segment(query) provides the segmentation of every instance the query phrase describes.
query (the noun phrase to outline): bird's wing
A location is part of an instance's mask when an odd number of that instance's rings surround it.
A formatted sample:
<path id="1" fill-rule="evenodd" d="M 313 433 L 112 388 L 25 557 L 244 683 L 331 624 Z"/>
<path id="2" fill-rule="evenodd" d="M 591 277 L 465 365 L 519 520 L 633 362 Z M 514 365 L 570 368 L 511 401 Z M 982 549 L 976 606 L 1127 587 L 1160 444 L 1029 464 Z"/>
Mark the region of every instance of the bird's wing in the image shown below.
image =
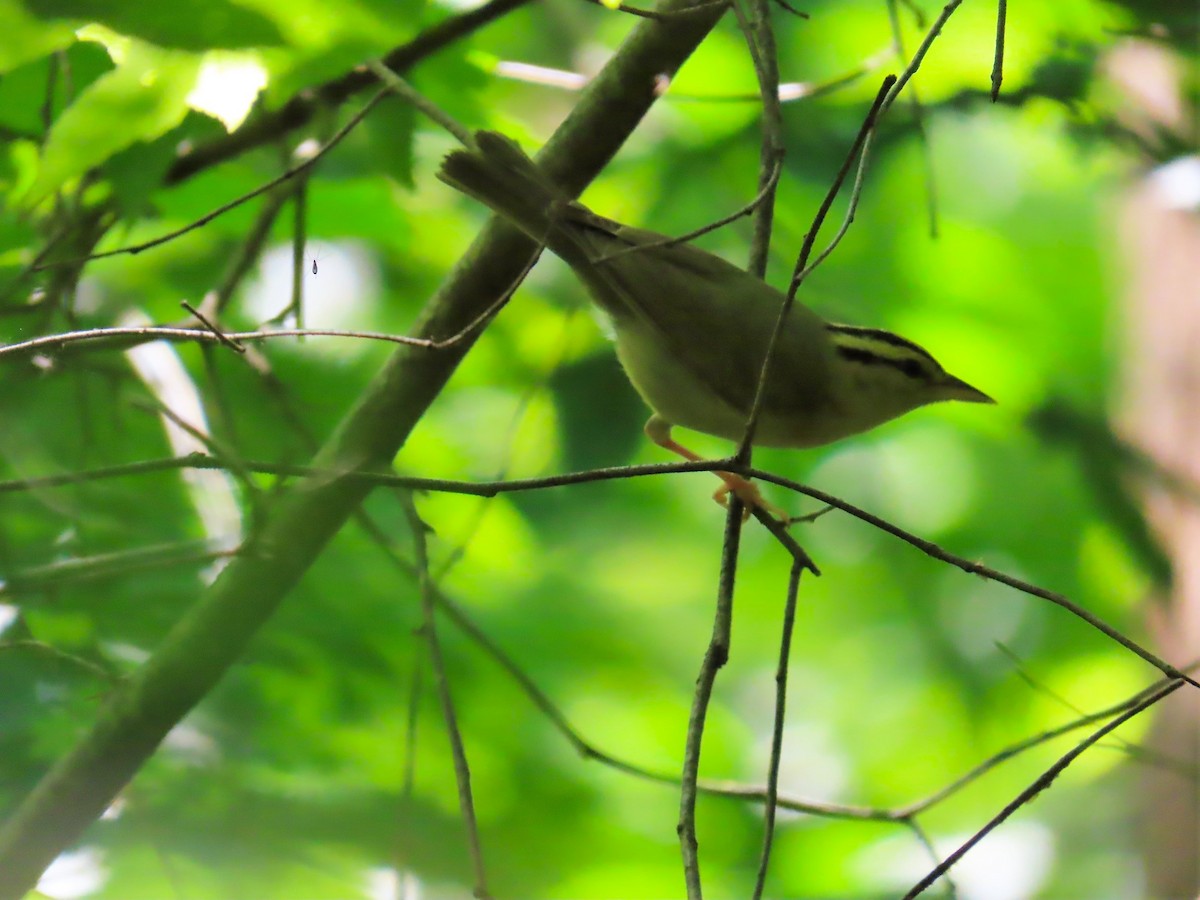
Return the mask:
<path id="1" fill-rule="evenodd" d="M 575 239 L 587 246 L 595 262 L 581 275 L 620 330 L 623 318 L 631 317 L 641 326 L 652 328 L 662 346 L 735 411 L 747 411 L 752 403 L 763 360 L 784 297 L 770 285 L 714 255 L 685 244 L 654 246 L 668 239 L 662 235 L 612 223 L 584 210 L 590 218 L 585 222 L 571 217 Z M 813 366 L 827 365 L 824 325 L 812 311 L 797 303 L 789 314 L 772 367 L 766 400 L 768 408 L 785 409 L 793 402 L 796 384 L 812 384 Z M 688 339 L 701 328 L 706 334 L 703 343 Z M 713 336 L 732 335 L 727 341 Z"/>

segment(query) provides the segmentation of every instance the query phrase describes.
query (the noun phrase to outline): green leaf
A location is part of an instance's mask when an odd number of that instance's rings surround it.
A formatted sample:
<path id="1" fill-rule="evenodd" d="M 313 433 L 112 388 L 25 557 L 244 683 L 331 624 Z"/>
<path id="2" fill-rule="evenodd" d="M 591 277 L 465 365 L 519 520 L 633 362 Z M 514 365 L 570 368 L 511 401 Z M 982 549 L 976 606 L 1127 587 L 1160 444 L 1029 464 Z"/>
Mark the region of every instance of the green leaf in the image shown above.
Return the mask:
<path id="1" fill-rule="evenodd" d="M 43 119 L 49 85 L 54 85 L 54 98 L 50 106 L 52 119 L 69 103 L 68 89 L 78 93 L 105 73 L 113 69 L 113 63 L 104 48 L 92 41 L 76 41 L 62 53 L 44 57 L 16 68 L 0 79 L 0 125 L 30 137 L 41 136 L 45 127 Z M 50 65 L 61 66 L 55 77 L 51 80 Z M 64 69 L 69 72 L 69 80 L 64 75 Z"/>
<path id="2" fill-rule="evenodd" d="M 222 0 L 175 0 L 171 3 L 149 3 L 138 0 L 98 4 L 87 0 L 28 0 L 27 7 L 41 19 L 71 19 L 79 23 L 96 22 L 122 34 L 140 38 L 160 46 L 190 50 L 225 49 L 280 45 L 285 42 L 274 22 L 259 13 Z"/>
<path id="3" fill-rule="evenodd" d="M 389 97 L 376 107 L 364 123 L 372 152 L 372 159 L 381 169 L 407 188 L 413 188 L 413 142 L 415 115 L 413 106 L 397 97 Z"/>
<path id="4" fill-rule="evenodd" d="M 411 74 L 411 80 L 414 86 L 436 104 L 461 122 L 476 123 L 486 121 L 491 112 L 485 110 L 481 102 L 481 95 L 489 82 L 489 78 L 470 57 L 458 53 L 448 52 L 435 55 L 421 64 Z"/>
<path id="5" fill-rule="evenodd" d="M 167 170 L 176 157 L 175 150 L 178 143 L 178 132 L 174 131 L 153 141 L 137 143 L 117 153 L 105 163 L 104 172 L 114 191 L 114 195 L 127 215 L 137 215 L 145 211 L 148 199 L 155 189 L 159 187 Z"/>
<path id="6" fill-rule="evenodd" d="M 50 193 L 61 189 L 68 180 L 78 176 L 138 141 L 155 139 L 179 124 L 187 113 L 186 99 L 195 81 L 200 60 L 192 55 L 160 50 L 135 43 L 130 46 L 124 63 L 89 86 L 54 124 L 45 147 L 41 166 L 34 183 L 21 199 L 22 204 L 30 208 Z"/>
<path id="7" fill-rule="evenodd" d="M 14 0 L 0 0 L 0 31 L 5 37 L 0 43 L 0 73 L 7 72 L 27 62 L 69 45 L 75 40 L 74 30 L 66 24 L 49 24 L 40 22 L 30 15 Z"/>

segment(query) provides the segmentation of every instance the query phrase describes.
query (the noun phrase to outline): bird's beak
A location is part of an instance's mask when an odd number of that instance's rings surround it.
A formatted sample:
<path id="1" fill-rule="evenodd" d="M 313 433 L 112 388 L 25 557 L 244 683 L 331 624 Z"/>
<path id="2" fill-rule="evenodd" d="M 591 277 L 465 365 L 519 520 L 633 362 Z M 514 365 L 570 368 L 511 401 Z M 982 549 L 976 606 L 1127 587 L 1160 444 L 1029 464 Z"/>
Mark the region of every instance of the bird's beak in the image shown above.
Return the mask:
<path id="1" fill-rule="evenodd" d="M 958 378 L 947 373 L 944 377 L 942 385 L 946 391 L 946 399 L 976 403 L 995 404 L 996 402 L 993 398 Z"/>

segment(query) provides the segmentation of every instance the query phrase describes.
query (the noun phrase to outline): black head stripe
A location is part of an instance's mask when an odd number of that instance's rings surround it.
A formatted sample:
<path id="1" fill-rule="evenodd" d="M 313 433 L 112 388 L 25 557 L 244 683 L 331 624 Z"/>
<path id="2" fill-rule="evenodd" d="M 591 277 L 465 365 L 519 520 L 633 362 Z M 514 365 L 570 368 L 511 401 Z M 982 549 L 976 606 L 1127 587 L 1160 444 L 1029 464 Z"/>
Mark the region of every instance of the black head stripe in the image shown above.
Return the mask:
<path id="1" fill-rule="evenodd" d="M 885 365 L 890 366 L 900 371 L 910 378 L 930 380 L 930 373 L 922 366 L 918 360 L 911 358 L 895 358 L 879 355 L 865 349 L 838 345 L 834 349 L 842 358 L 866 365 Z"/>
<path id="2" fill-rule="evenodd" d="M 891 345 L 908 349 L 937 365 L 936 360 L 922 347 L 906 339 L 885 330 L 829 323 L 826 328 L 832 332 L 876 340 Z"/>

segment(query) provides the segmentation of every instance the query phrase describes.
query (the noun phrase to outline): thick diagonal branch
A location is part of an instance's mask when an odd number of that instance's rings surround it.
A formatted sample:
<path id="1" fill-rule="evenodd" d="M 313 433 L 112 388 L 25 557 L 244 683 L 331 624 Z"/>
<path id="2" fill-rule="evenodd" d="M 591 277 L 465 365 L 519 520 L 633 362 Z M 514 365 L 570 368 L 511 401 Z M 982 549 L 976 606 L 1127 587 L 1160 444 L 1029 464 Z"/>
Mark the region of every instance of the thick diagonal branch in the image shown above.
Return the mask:
<path id="1" fill-rule="evenodd" d="M 264 528 L 200 598 L 141 669 L 109 700 L 88 733 L 40 782 L 0 830 L 0 900 L 23 896 L 54 856 L 73 844 L 105 809 L 167 734 L 216 684 L 329 541 L 356 510 L 368 490 L 360 480 L 335 476 L 307 480 L 281 497 L 267 515 Z M 706 4 L 691 14 L 677 14 L 688 6 L 687 0 L 666 0 L 658 9 L 673 14 L 667 20 L 643 20 L 580 98 L 580 102 L 538 157 L 545 172 L 566 191 L 576 195 L 607 163 L 659 95 L 659 85 L 677 69 L 722 15 L 725 6 Z M 402 346 L 368 387 L 314 462 L 337 473 L 387 465 L 472 344 L 466 340 L 444 350 Z M 486 227 L 431 300 L 414 333 L 435 338 L 457 333 L 478 317 L 524 268 L 536 246 L 509 226 L 493 221 Z"/>

